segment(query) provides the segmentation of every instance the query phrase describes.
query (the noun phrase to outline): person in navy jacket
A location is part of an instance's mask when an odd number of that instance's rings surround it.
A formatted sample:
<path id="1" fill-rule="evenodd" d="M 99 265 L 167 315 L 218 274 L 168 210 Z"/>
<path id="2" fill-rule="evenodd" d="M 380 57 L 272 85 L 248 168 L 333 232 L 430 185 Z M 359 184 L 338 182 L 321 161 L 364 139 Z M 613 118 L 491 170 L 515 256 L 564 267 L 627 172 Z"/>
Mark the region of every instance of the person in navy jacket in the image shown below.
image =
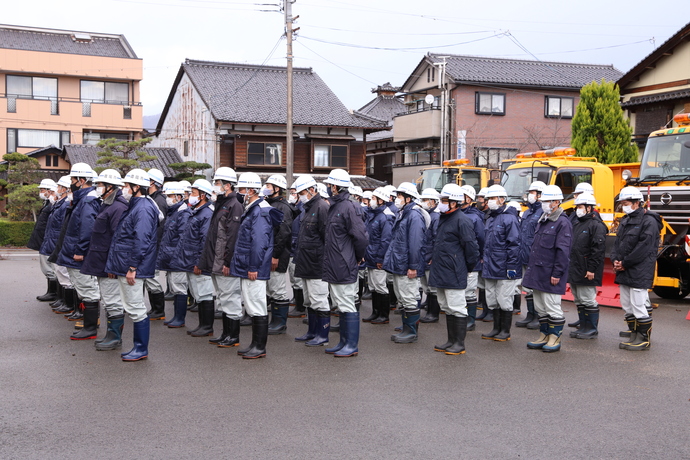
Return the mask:
<path id="1" fill-rule="evenodd" d="M 301 220 L 304 208 L 303 204 L 299 198 L 294 187 L 290 189 L 287 201 L 296 208 L 297 214 L 293 220 L 291 230 L 292 234 L 291 243 L 291 247 L 290 262 L 288 266 L 288 272 L 293 294 L 293 302 L 294 308 L 288 312 L 288 318 L 301 318 L 305 317 L 304 293 L 303 280 L 299 277 L 295 276 L 295 264 L 294 260 L 296 255 L 297 249 L 296 247 L 299 234 Z"/>
<path id="2" fill-rule="evenodd" d="M 541 195 L 543 213 L 539 220 L 531 250 L 528 265 L 522 283 L 533 291 L 535 310 L 539 316 L 540 328 L 540 335 L 538 339 L 526 345 L 531 349 L 540 349 L 545 352 L 558 352 L 561 347 L 561 336 L 565 320 L 561 304 L 561 296 L 565 293 L 569 267 L 572 238 L 572 225 L 560 206 L 563 196 L 560 187 L 553 185 L 547 185 Z"/>
<path id="3" fill-rule="evenodd" d="M 44 239 L 48 220 L 52 211 L 54 198 L 51 202 L 51 197 L 54 197 L 58 185 L 51 179 L 43 179 L 39 185 L 39 196 L 43 201 L 43 205 L 38 215 L 31 235 L 27 244 L 27 248 L 39 251 Z M 47 290 L 45 294 L 37 296 L 36 299 L 40 301 L 50 302 L 56 300 L 57 294 L 57 281 L 52 263 L 48 262 L 48 257 L 39 254 L 39 263 L 41 270 L 47 281 Z"/>
<path id="4" fill-rule="evenodd" d="M 279 226 L 283 220 L 282 213 L 268 204 L 260 194 L 262 187 L 261 180 L 256 173 L 243 173 L 238 177 L 237 190 L 244 198 L 245 211 L 242 216 L 240 227 L 230 268 L 230 275 L 241 278 L 242 297 L 247 313 L 252 318 L 252 341 L 248 347 L 241 348 L 237 353 L 245 359 L 253 359 L 265 357 L 268 332 L 267 289 L 267 281 L 270 277 L 274 242 L 274 227 Z"/>
<path id="5" fill-rule="evenodd" d="M 482 268 L 481 261 L 483 254 L 485 239 L 485 235 L 484 214 L 472 205 L 476 197 L 476 190 L 470 185 L 465 185 L 461 187 L 464 193 L 464 198 L 460 207 L 464 214 L 471 220 L 475 236 L 479 250 L 479 259 L 473 269 L 468 273 L 467 284 L 465 291 L 467 306 L 467 315 L 468 317 L 467 330 L 472 331 L 475 329 L 476 313 L 478 305 L 478 298 L 477 293 L 479 274 Z"/>
<path id="6" fill-rule="evenodd" d="M 133 321 L 133 348 L 128 352 L 120 354 L 123 361 L 139 361 L 148 357 L 150 325 L 144 300 L 144 279 L 154 277 L 157 253 L 157 235 L 160 211 L 156 204 L 147 195 L 150 179 L 147 173 L 140 169 L 133 169 L 128 172 L 123 180 L 124 186 L 122 190 L 123 197 L 130 202 L 128 208 L 122 216 L 112 241 L 104 272 L 118 277 L 124 310 Z"/>
<path id="7" fill-rule="evenodd" d="M 424 250 L 426 266 L 424 276 L 420 278 L 422 290 L 426 293 L 426 300 L 421 306 L 426 306 L 426 315 L 420 319 L 420 323 L 429 323 L 438 322 L 440 311 L 436 289 L 428 284 L 430 264 L 439 221 L 440 217 L 440 213 L 436 210 L 439 200 L 440 194 L 435 188 L 428 188 L 423 190 L 420 196 L 421 203 L 420 206 L 430 214 L 430 224 L 427 230 Z"/>
<path id="8" fill-rule="evenodd" d="M 119 172 L 112 169 L 105 169 L 95 181 L 96 189 L 103 202 L 95 220 L 88 253 L 85 258 L 81 270 L 82 274 L 96 277 L 102 302 L 107 315 L 107 332 L 103 339 L 95 340 L 96 350 L 112 350 L 121 348 L 121 335 L 124 323 L 124 310 L 120 293 L 119 282 L 114 274 L 109 276 L 105 271 L 105 267 L 112 239 L 123 214 L 127 209 L 129 204 L 122 195 L 120 188 L 123 184 Z M 99 315 L 98 308 L 93 313 L 88 310 L 84 310 L 84 325 L 82 329 L 72 335 L 81 338 L 97 334 L 97 322 Z"/>
<path id="9" fill-rule="evenodd" d="M 49 304 L 54 311 L 60 308 L 67 309 L 65 302 L 66 297 L 74 298 L 74 290 L 65 267 L 60 267 L 49 260 L 54 251 L 61 232 L 69 204 L 66 198 L 70 181 L 70 176 L 62 176 L 58 181 L 55 194 L 50 198 L 53 205 L 46 226 L 44 237 L 39 252 L 40 256 L 45 257 L 46 263 L 50 264 L 55 274 L 57 282 L 57 299 Z"/>
<path id="10" fill-rule="evenodd" d="M 426 265 L 424 250 L 427 229 L 430 223 L 430 215 L 414 202 L 420 197 L 413 183 L 404 182 L 396 189 L 397 195 L 395 204 L 400 210 L 392 230 L 391 243 L 384 258 L 383 269 L 392 274 L 395 294 L 403 309 L 402 320 L 403 324 L 401 332 L 390 337 L 395 343 L 412 343 L 418 341 L 418 325 L 420 317 L 420 308 L 419 277 L 423 276 Z"/>

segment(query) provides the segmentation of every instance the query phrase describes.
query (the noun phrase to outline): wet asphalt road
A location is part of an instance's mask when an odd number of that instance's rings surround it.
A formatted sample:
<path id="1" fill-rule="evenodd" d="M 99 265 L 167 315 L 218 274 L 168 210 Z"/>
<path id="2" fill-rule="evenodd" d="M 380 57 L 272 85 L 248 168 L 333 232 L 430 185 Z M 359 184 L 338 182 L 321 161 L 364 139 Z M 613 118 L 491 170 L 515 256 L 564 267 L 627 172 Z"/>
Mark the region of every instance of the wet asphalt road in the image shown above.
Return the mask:
<path id="1" fill-rule="evenodd" d="M 308 348 L 292 340 L 306 329 L 299 319 L 290 319 L 287 335 L 269 337 L 267 359 L 242 360 L 233 349 L 221 349 L 186 334 L 184 329 L 169 330 L 160 322 L 153 322 L 148 361 L 123 363 L 118 352 L 96 352 L 92 342 L 67 340 L 73 326 L 34 298 L 46 290 L 36 259 L 23 261 L 0 260 L 2 295 L 0 302 L 0 459 L 103 459 L 252 458 L 604 458 L 609 459 L 690 458 L 690 321 L 685 320 L 690 301 L 663 302 L 654 313 L 653 347 L 648 353 L 618 350 L 618 332 L 624 325 L 620 309 L 602 308 L 600 338 L 586 342 L 565 337 L 561 353 L 549 354 L 525 348 L 536 332 L 513 328 L 511 342 L 501 343 L 479 339 L 491 326 L 484 322 L 466 338 L 467 355 L 451 356 L 433 352 L 433 344 L 445 342 L 445 322 L 422 326 L 418 344 L 396 345 L 388 339 L 400 317 L 393 314 L 391 326 L 362 325 L 359 358 L 335 359 L 318 348 Z M 125 323 L 124 348 L 131 347 L 131 322 Z M 576 317 L 572 303 L 565 303 L 569 322 Z M 250 329 L 242 328 L 242 344 L 250 340 Z M 190 315 L 187 323 L 196 326 L 195 314 Z M 370 303 L 366 300 L 362 311 L 369 313 Z"/>

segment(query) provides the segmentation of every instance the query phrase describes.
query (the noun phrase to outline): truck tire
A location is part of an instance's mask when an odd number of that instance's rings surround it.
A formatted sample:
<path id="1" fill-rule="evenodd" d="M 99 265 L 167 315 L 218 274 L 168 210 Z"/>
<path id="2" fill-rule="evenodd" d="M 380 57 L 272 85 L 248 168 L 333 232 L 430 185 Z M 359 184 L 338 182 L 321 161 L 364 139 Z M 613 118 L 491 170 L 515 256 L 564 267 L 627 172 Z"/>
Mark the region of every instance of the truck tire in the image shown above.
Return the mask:
<path id="1" fill-rule="evenodd" d="M 681 290 L 677 288 L 664 286 L 657 286 L 653 288 L 653 292 L 658 296 L 664 299 L 675 300 L 679 300 L 685 298 L 689 293 L 690 295 L 690 290 L 686 289 L 685 290 Z"/>

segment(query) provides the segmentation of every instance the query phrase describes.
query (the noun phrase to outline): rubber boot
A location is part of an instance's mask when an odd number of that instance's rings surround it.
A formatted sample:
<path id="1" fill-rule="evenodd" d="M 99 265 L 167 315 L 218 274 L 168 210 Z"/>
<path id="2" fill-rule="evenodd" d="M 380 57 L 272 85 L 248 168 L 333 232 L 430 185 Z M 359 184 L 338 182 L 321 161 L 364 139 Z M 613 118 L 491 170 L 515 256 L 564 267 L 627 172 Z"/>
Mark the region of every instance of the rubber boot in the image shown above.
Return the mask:
<path id="1" fill-rule="evenodd" d="M 330 316 L 329 312 L 315 312 L 315 330 L 314 328 L 315 336 L 310 340 L 305 342 L 305 345 L 309 347 L 313 347 L 326 345 L 329 341 L 330 323 Z"/>
<path id="2" fill-rule="evenodd" d="M 493 338 L 499 334 L 501 330 L 501 316 L 500 312 L 501 312 L 500 308 L 487 314 L 484 321 L 486 321 L 486 318 L 491 317 L 493 321 L 493 328 L 490 332 L 486 334 L 482 334 L 481 339 L 488 339 L 493 340 Z"/>
<path id="3" fill-rule="evenodd" d="M 54 309 L 54 313 L 59 314 L 71 313 L 75 309 L 76 296 L 76 292 L 74 288 L 64 288 L 64 305 L 61 306 Z"/>
<path id="4" fill-rule="evenodd" d="M 101 351 L 113 350 L 120 349 L 122 344 L 122 340 L 121 338 L 124 325 L 124 314 L 122 314 L 107 318 L 107 331 L 105 336 L 102 340 L 97 340 L 95 344 L 96 350 Z"/>
<path id="5" fill-rule="evenodd" d="M 346 330 L 345 345 L 333 354 L 337 358 L 350 357 L 358 356 L 358 346 L 360 327 L 360 317 L 359 312 L 350 312 L 346 313 L 341 313 L 341 319 L 342 327 L 344 326 Z"/>
<path id="6" fill-rule="evenodd" d="M 487 311 L 487 313 L 482 320 L 484 322 L 493 322 L 494 320 L 494 313 L 499 313 L 487 307 L 485 308 Z M 500 310 L 500 308 L 497 308 L 497 310 Z"/>
<path id="7" fill-rule="evenodd" d="M 145 359 L 148 357 L 148 349 L 150 333 L 150 322 L 148 318 L 144 318 L 144 320 L 133 323 L 133 339 L 134 347 L 128 352 L 121 355 L 123 361 L 137 361 Z"/>
<path id="8" fill-rule="evenodd" d="M 185 326 L 185 322 L 187 311 L 187 296 L 183 294 L 176 294 L 174 297 L 174 316 L 172 320 L 166 324 L 168 328 L 180 328 Z"/>
<path id="9" fill-rule="evenodd" d="M 455 317 L 453 324 L 455 329 L 454 336 L 455 339 L 453 344 L 445 350 L 445 355 L 456 355 L 465 354 L 465 347 L 464 343 L 467 329 L 468 317 Z M 446 316 L 452 316 L 451 314 Z"/>
<path id="10" fill-rule="evenodd" d="M 535 311 L 534 307 L 533 296 L 529 294 L 525 296 L 525 301 L 527 312 L 525 319 L 520 321 L 516 321 L 515 324 L 516 327 L 520 327 L 522 328 L 527 327 L 531 324 L 533 326 L 532 329 L 535 329 L 539 327 L 538 316 Z"/>
<path id="11" fill-rule="evenodd" d="M 577 305 L 578 321 L 568 324 L 569 327 L 571 324 L 577 324 L 577 330 L 573 331 L 569 334 L 571 338 L 576 338 L 577 333 L 581 331 L 585 326 L 585 315 L 584 311 L 585 307 L 582 305 Z"/>
<path id="12" fill-rule="evenodd" d="M 250 316 L 245 312 L 243 317 L 240 321 L 240 326 L 251 326 L 252 324 L 252 320 Z"/>
<path id="13" fill-rule="evenodd" d="M 290 310 L 288 314 L 288 318 L 301 318 L 305 317 L 304 294 L 303 289 L 294 289 L 293 293 L 295 301 L 294 309 Z"/>
<path id="14" fill-rule="evenodd" d="M 223 320 L 228 322 L 228 333 L 225 339 L 217 343 L 217 346 L 223 348 L 229 348 L 239 346 L 240 339 L 239 335 L 240 331 L 240 320 L 230 319 L 226 314 Z M 224 322 L 224 328 L 226 327 Z"/>
<path id="15" fill-rule="evenodd" d="M 82 301 L 78 297 L 75 290 L 75 303 L 74 310 L 70 313 L 63 316 L 70 321 L 78 321 L 83 319 L 83 313 L 84 305 Z"/>
<path id="16" fill-rule="evenodd" d="M 48 304 L 53 309 L 64 304 L 64 288 L 58 282 L 57 284 L 57 292 L 56 299 Z"/>
<path id="17" fill-rule="evenodd" d="M 287 322 L 289 306 L 289 301 L 278 301 L 274 300 L 272 304 L 272 314 L 271 321 L 269 325 L 268 334 L 271 335 L 276 335 L 285 334 L 287 327 Z"/>
<path id="18" fill-rule="evenodd" d="M 307 308 L 308 329 L 306 334 L 299 337 L 295 337 L 294 341 L 301 342 L 305 342 L 313 339 L 316 337 L 317 317 L 317 312 L 311 308 Z M 321 312 L 324 314 L 328 314 L 330 317 L 330 312 Z"/>
<path id="19" fill-rule="evenodd" d="M 371 291 L 367 281 L 365 282 L 363 291 L 361 297 L 362 300 L 371 300 L 372 298 L 373 291 Z"/>
<path id="20" fill-rule="evenodd" d="M 376 292 L 371 292 L 372 306 L 372 311 L 371 315 L 365 318 L 362 318 L 362 322 L 370 322 L 376 319 L 380 316 L 379 308 L 380 308 L 379 302 L 379 298 L 380 294 Z"/>
<path id="21" fill-rule="evenodd" d="M 513 297 L 513 309 L 512 314 L 517 315 L 521 314 L 521 308 L 522 298 L 521 294 L 515 294 Z"/>
<path id="22" fill-rule="evenodd" d="M 396 310 L 398 305 L 398 302 L 396 294 L 392 283 L 388 283 L 387 286 L 389 294 L 389 309 L 392 310 Z"/>
<path id="23" fill-rule="evenodd" d="M 584 326 L 576 331 L 570 333 L 571 337 L 579 339 L 595 339 L 598 335 L 599 307 L 583 307 L 583 322 Z"/>
<path id="24" fill-rule="evenodd" d="M 223 313 L 222 322 L 222 331 L 220 335 L 211 339 L 209 339 L 209 343 L 216 345 L 227 337 L 230 331 L 230 327 L 229 318 L 225 313 Z"/>
<path id="25" fill-rule="evenodd" d="M 527 348 L 532 349 L 540 349 L 548 343 L 548 333 L 549 329 L 548 316 L 539 317 L 540 329 L 540 334 L 537 340 L 527 343 Z"/>
<path id="26" fill-rule="evenodd" d="M 513 311 L 509 311 L 499 310 L 500 323 L 501 329 L 499 333 L 493 337 L 493 340 L 502 342 L 510 340 L 510 332 L 512 321 Z"/>
<path id="27" fill-rule="evenodd" d="M 651 345 L 650 341 L 652 326 L 652 317 L 640 319 L 636 319 L 635 339 L 626 345 L 624 349 L 635 351 L 643 351 L 649 349 Z"/>
<path id="28" fill-rule="evenodd" d="M 579 308 L 580 306 L 578 304 L 578 320 L 574 322 L 568 323 L 568 327 L 575 328 L 579 328 L 582 324 L 583 326 L 582 319 L 579 315 Z"/>
<path id="29" fill-rule="evenodd" d="M 427 295 L 428 299 L 428 303 L 427 312 L 425 316 L 419 320 L 424 323 L 435 323 L 439 321 L 440 307 L 437 295 L 431 293 Z"/>
<path id="30" fill-rule="evenodd" d="M 404 344 L 417 342 L 418 338 L 418 327 L 420 316 L 420 312 L 419 308 L 414 310 L 404 310 L 402 315 L 403 327 L 402 331 L 395 337 L 394 341 L 395 343 Z"/>
<path id="31" fill-rule="evenodd" d="M 256 346 L 256 341 L 258 337 L 254 329 L 254 322 L 253 317 L 246 315 L 249 317 L 250 323 L 252 327 L 252 339 L 249 346 L 242 348 L 240 348 L 237 352 L 237 354 L 241 356 L 245 354 Z M 242 325 L 241 323 L 240 321 L 240 325 Z"/>
<path id="32" fill-rule="evenodd" d="M 215 313 L 214 302 L 213 300 L 205 300 L 199 302 L 199 327 L 189 334 L 193 337 L 201 337 L 212 336 L 214 331 L 213 327 L 214 325 L 214 317 Z"/>
<path id="33" fill-rule="evenodd" d="M 99 302 L 84 302 L 84 310 L 83 314 L 84 322 L 83 328 L 73 333 L 70 337 L 71 340 L 80 340 L 97 339 L 97 331 L 99 315 Z"/>
<path id="34" fill-rule="evenodd" d="M 199 311 L 198 310 L 199 305 L 195 298 L 191 295 L 190 291 L 188 291 L 188 311 L 195 312 Z"/>
<path id="35" fill-rule="evenodd" d="M 434 345 L 434 351 L 440 352 L 444 352 L 456 342 L 456 337 L 457 329 L 455 323 L 457 317 L 453 315 L 446 315 L 447 335 L 447 342 L 442 345 Z"/>
<path id="36" fill-rule="evenodd" d="M 57 300 L 57 286 L 58 284 L 57 279 L 47 279 L 47 292 L 44 294 L 36 297 L 37 301 L 47 302 L 51 302 Z"/>
<path id="37" fill-rule="evenodd" d="M 256 316 L 252 318 L 252 334 L 255 339 L 253 338 L 254 346 L 241 355 L 243 359 L 254 359 L 266 357 L 266 348 L 268 333 L 268 315 L 265 316 Z"/>
<path id="38" fill-rule="evenodd" d="M 475 301 L 467 304 L 467 319 L 468 317 L 466 331 L 474 331 L 476 327 L 476 318 L 478 303 Z"/>
<path id="39" fill-rule="evenodd" d="M 628 345 L 636 340 L 636 335 L 637 321 L 634 315 L 626 315 L 625 320 L 628 326 L 628 330 L 630 331 L 630 336 L 629 340 L 619 343 L 619 349 L 625 349 L 627 345 Z"/>
<path id="40" fill-rule="evenodd" d="M 483 312 L 475 319 L 478 321 L 484 321 L 486 317 L 493 314 L 488 307 L 486 300 L 486 293 L 485 289 L 479 288 L 478 291 L 478 299 L 480 307 Z M 490 318 L 494 318 L 491 315 Z M 493 319 L 489 320 L 493 322 Z"/>
<path id="41" fill-rule="evenodd" d="M 362 296 L 364 291 L 364 287 L 367 283 L 366 278 L 360 277 L 358 275 L 358 282 L 357 299 L 362 300 Z"/>
<path id="42" fill-rule="evenodd" d="M 148 292 L 151 309 L 147 313 L 151 321 L 158 320 L 165 320 L 165 297 L 163 292 L 158 293 L 154 293 Z"/>
<path id="43" fill-rule="evenodd" d="M 390 295 L 377 293 L 378 314 L 379 314 L 378 318 L 372 320 L 370 324 L 375 324 L 379 325 L 384 324 L 389 324 L 390 306 Z M 376 300 L 372 298 L 372 303 Z"/>
<path id="44" fill-rule="evenodd" d="M 548 343 L 542 347 L 542 351 L 548 353 L 554 352 L 558 352 L 561 348 L 561 337 L 564 325 L 565 325 L 565 318 L 557 320 L 551 319 L 549 321 L 548 339 Z"/>
<path id="45" fill-rule="evenodd" d="M 339 332 L 340 334 L 340 338 L 339 342 L 336 346 L 329 348 L 325 348 L 325 353 L 330 354 L 334 354 L 339 351 L 345 346 L 347 339 L 347 326 L 350 325 L 343 320 L 340 324 Z M 331 326 L 331 332 L 333 329 Z"/>

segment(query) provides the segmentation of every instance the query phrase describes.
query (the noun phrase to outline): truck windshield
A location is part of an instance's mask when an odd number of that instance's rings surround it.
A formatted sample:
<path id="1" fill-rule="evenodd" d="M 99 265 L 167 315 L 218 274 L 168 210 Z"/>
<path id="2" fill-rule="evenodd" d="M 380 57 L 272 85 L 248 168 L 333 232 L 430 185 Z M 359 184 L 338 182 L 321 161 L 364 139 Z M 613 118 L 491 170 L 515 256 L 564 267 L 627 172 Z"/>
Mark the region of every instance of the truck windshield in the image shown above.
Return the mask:
<path id="1" fill-rule="evenodd" d="M 644 153 L 640 168 L 640 179 L 678 177 L 690 176 L 690 133 L 684 134 L 655 137 L 649 138 Z"/>
<path id="2" fill-rule="evenodd" d="M 525 165 L 524 167 L 509 169 L 503 176 L 501 185 L 506 189 L 509 200 L 514 200 L 523 201 L 527 191 L 532 182 L 536 181 L 540 172 L 547 173 L 548 177 L 544 182 L 548 184 L 550 181 L 552 170 L 551 168 L 542 166 L 532 168 L 531 163 L 529 166 Z"/>
<path id="3" fill-rule="evenodd" d="M 445 184 L 450 183 L 455 183 L 457 174 L 459 170 L 456 168 L 430 168 L 422 171 L 421 191 L 427 188 L 432 188 L 440 192 Z"/>

